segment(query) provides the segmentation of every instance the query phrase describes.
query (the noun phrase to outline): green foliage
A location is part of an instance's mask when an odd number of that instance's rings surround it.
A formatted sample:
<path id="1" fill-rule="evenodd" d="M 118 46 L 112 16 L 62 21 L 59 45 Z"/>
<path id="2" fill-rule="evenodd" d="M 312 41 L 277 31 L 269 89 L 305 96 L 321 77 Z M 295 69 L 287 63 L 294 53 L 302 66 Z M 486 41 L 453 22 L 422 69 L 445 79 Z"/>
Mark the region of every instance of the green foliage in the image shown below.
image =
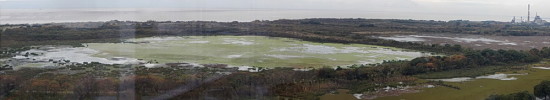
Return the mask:
<path id="1" fill-rule="evenodd" d="M 15 56 L 17 54 L 23 52 L 21 51 L 25 51 L 31 49 L 30 47 L 22 47 L 10 48 L 6 47 L 4 48 L 0 47 L 0 58 L 6 58 Z"/>
<path id="2" fill-rule="evenodd" d="M 528 91 L 524 91 L 522 92 L 514 93 L 506 95 L 493 95 L 489 96 L 486 100 L 536 100 L 535 96 L 532 93 L 531 95 Z"/>
<path id="3" fill-rule="evenodd" d="M 469 68 L 457 69 L 444 71 L 438 72 L 433 72 L 421 74 L 413 75 L 416 77 L 424 79 L 443 79 L 447 78 L 466 77 L 472 77 L 481 76 L 489 74 L 493 74 L 496 72 L 501 72 L 505 71 L 511 67 L 513 66 L 485 66 L 487 67 Z"/>
<path id="4" fill-rule="evenodd" d="M 550 81 L 544 81 L 534 87 L 534 93 L 536 97 L 544 99 L 549 99 L 550 97 Z"/>
<path id="5" fill-rule="evenodd" d="M 319 69 L 317 76 L 317 77 L 324 78 L 334 78 L 336 74 L 336 71 L 335 70 L 331 68 L 326 67 L 324 68 Z"/>
<path id="6" fill-rule="evenodd" d="M 470 50 L 466 52 L 462 55 L 455 55 L 443 57 L 422 57 L 411 60 L 409 66 L 404 66 L 403 74 L 406 75 L 422 74 L 422 73 L 443 71 L 450 70 L 469 68 L 475 68 L 489 66 L 496 66 L 509 65 L 539 62 L 545 57 L 550 57 L 550 56 L 545 56 L 542 52 L 546 51 L 550 51 L 550 49 L 544 49 L 540 51 L 536 49 L 532 50 L 538 52 L 531 52 L 511 50 L 500 50 L 496 51 L 489 49 L 483 50 Z"/>
<path id="7" fill-rule="evenodd" d="M 299 23 L 303 24 L 306 24 L 319 25 L 321 24 L 321 22 L 309 20 L 310 21 L 305 21 Z"/>

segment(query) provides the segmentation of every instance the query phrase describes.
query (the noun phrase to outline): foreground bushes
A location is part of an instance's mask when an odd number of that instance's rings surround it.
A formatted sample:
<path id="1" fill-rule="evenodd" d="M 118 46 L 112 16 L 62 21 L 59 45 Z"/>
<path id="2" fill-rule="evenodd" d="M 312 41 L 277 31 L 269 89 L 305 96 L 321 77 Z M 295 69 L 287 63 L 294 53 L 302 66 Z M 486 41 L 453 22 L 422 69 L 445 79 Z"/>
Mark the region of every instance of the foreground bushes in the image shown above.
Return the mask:
<path id="1" fill-rule="evenodd" d="M 519 92 L 506 95 L 493 95 L 489 96 L 486 100 L 537 100 L 537 98 L 539 99 L 546 100 L 550 99 L 550 81 L 544 81 L 538 84 L 539 85 L 534 86 L 534 95 L 526 91 Z"/>
<path id="2" fill-rule="evenodd" d="M 522 91 L 524 92 L 520 92 L 506 95 L 493 95 L 489 96 L 486 100 L 536 100 L 535 96 L 526 91 Z"/>

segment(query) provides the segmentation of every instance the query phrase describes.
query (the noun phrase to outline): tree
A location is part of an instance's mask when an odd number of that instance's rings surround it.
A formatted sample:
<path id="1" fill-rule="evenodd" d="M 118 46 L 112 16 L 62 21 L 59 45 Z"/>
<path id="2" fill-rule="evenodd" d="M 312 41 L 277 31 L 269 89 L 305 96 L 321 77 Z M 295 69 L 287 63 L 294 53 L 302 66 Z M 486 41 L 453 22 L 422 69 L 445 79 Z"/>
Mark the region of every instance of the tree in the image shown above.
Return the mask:
<path id="1" fill-rule="evenodd" d="M 335 76 L 336 72 L 334 69 L 330 68 L 323 68 L 319 69 L 318 73 L 318 77 L 323 78 L 333 78 Z"/>
<path id="2" fill-rule="evenodd" d="M 95 96 L 97 96 L 98 90 L 98 84 L 94 77 L 89 75 L 88 75 L 84 77 L 74 86 L 76 86 L 73 90 L 74 94 L 75 94 L 77 99 L 81 100 L 94 97 Z"/>
<path id="3" fill-rule="evenodd" d="M 459 52 L 463 50 L 462 46 L 460 45 L 455 45 L 457 44 L 453 45 L 453 47 L 452 47 L 454 51 Z"/>
<path id="4" fill-rule="evenodd" d="M 540 56 L 538 57 L 542 56 L 540 54 L 541 51 L 535 48 L 534 48 L 530 50 L 529 49 L 529 53 L 533 55 Z"/>
<path id="5" fill-rule="evenodd" d="M 339 71 L 344 69 L 339 66 L 337 66 L 336 71 Z"/>
<path id="6" fill-rule="evenodd" d="M 505 95 L 493 95 L 489 96 L 486 100 L 536 100 L 535 96 L 531 94 L 527 91 L 523 91 L 521 92 Z"/>
<path id="7" fill-rule="evenodd" d="M 159 76 L 155 75 L 147 74 L 149 75 L 139 76 L 135 77 L 136 90 L 138 94 L 143 95 L 147 95 L 159 93 L 160 91 L 164 91 L 167 89 L 169 89 L 166 79 L 163 78 Z M 200 76 L 198 77 L 205 78 L 204 76 Z"/>
<path id="8" fill-rule="evenodd" d="M 545 100 L 546 100 L 550 99 L 549 96 L 550 98 L 550 81 L 544 81 L 534 87 L 534 95 L 539 98 L 541 98 Z"/>
<path id="9" fill-rule="evenodd" d="M 413 75 L 422 73 L 426 73 L 427 72 L 425 68 L 421 66 L 405 66 L 407 67 L 403 68 L 402 73 L 404 75 Z"/>
<path id="10" fill-rule="evenodd" d="M 485 65 L 489 64 L 489 62 L 487 58 L 482 55 L 478 52 L 473 52 L 469 51 L 471 52 L 466 52 L 465 55 L 467 59 L 468 65 Z"/>
<path id="11" fill-rule="evenodd" d="M 17 85 L 16 79 L 17 77 L 16 76 L 6 75 L 0 75 L 0 94 L 9 94 L 10 91 L 16 88 L 16 83 Z"/>
<path id="12" fill-rule="evenodd" d="M 420 63 L 426 63 L 430 60 L 426 57 L 418 57 L 420 58 L 416 58 L 410 61 L 410 65 L 413 66 L 415 66 L 419 64 Z"/>

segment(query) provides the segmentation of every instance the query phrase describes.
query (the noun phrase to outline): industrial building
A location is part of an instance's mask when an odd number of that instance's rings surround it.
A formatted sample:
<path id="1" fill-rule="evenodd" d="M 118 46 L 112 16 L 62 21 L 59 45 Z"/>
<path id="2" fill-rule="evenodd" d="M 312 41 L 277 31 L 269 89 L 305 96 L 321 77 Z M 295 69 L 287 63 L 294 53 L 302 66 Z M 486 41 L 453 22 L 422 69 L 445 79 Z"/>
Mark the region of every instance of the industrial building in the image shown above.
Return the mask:
<path id="1" fill-rule="evenodd" d="M 516 17 L 514 16 L 511 22 L 511 23 L 516 24 L 520 24 L 535 25 L 548 25 L 549 23 L 541 18 L 538 14 L 537 12 L 533 21 L 531 21 L 530 17 L 531 19 L 531 11 L 530 7 L 531 9 L 530 3 L 528 6 L 528 10 L 527 19 L 525 22 L 522 17 L 521 19 L 522 20 L 518 22 L 516 19 Z"/>

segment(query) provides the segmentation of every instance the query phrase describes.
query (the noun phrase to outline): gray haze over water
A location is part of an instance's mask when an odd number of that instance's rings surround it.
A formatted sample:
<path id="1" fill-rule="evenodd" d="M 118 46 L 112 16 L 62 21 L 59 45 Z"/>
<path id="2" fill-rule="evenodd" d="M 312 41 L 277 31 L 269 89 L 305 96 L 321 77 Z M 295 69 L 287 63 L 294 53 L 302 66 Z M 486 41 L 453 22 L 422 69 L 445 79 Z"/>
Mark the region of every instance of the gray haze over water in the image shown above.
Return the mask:
<path id="1" fill-rule="evenodd" d="M 501 21 L 509 21 L 515 16 L 519 21 L 520 18 L 527 19 L 527 4 L 531 4 L 532 20 L 537 13 L 544 19 L 550 17 L 550 0 L 0 0 L 0 24 L 10 23 L 14 24 L 23 23 L 77 22 L 94 21 L 124 20 L 141 21 L 151 20 L 164 21 L 191 21 L 195 20 L 208 21 L 242 21 L 265 20 L 288 19 L 317 18 L 352 18 L 385 19 L 407 19 L 430 20 L 463 20 L 484 21 L 488 20 Z"/>
<path id="2" fill-rule="evenodd" d="M 512 16 L 506 16 L 470 15 L 463 15 L 459 16 L 451 14 L 398 12 L 365 11 L 349 10 L 288 10 L 254 9 L 211 9 L 207 10 L 203 9 L 157 9 L 151 8 L 143 9 L 123 9 L 113 8 L 111 9 L 0 9 L 0 24 L 23 24 L 27 23 L 31 24 L 35 23 L 68 22 L 86 22 L 91 21 L 95 22 L 102 21 L 118 20 L 123 21 L 146 21 L 150 20 L 161 21 L 218 21 L 225 22 L 236 21 L 245 22 L 257 20 L 297 19 L 310 18 L 356 18 L 379 19 L 408 19 L 431 20 L 458 20 L 462 19 L 469 20 L 485 20 L 490 19 L 500 21 L 510 21 Z"/>

